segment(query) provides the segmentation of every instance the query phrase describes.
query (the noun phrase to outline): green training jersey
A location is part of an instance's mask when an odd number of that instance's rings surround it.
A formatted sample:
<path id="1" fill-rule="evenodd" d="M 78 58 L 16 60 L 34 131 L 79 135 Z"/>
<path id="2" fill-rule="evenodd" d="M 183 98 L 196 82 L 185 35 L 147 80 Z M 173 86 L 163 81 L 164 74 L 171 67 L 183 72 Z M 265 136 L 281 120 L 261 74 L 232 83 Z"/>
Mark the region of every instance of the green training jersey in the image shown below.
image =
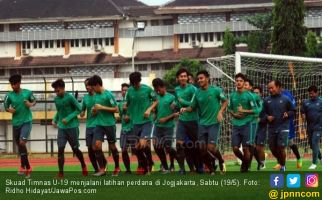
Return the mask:
<path id="1" fill-rule="evenodd" d="M 79 126 L 79 122 L 77 116 L 80 114 L 81 110 L 81 106 L 72 94 L 66 92 L 62 97 L 60 96 L 56 96 L 54 100 L 57 112 L 53 120 L 58 126 L 59 128 L 63 129 L 70 128 L 74 128 Z M 64 119 L 68 122 L 65 126 L 62 121 Z"/>
<path id="2" fill-rule="evenodd" d="M 124 105 L 126 101 L 124 100 L 122 100 L 122 101 L 118 103 L 119 113 L 119 115 L 121 119 L 122 127 L 122 131 L 128 132 L 131 131 L 133 126 L 131 121 L 131 117 L 129 116 L 130 117 L 130 121 L 129 122 L 125 122 L 124 117 L 126 115 L 126 111 L 125 113 L 123 109 L 123 105 Z"/>
<path id="3" fill-rule="evenodd" d="M 12 125 L 15 126 L 19 126 L 26 122 L 31 122 L 32 120 L 32 113 L 30 109 L 30 108 L 25 105 L 24 101 L 27 100 L 30 102 L 34 102 L 36 100 L 31 91 L 26 89 L 20 89 L 22 90 L 18 93 L 12 91 L 7 94 L 4 101 L 4 106 L 5 110 L 9 108 L 10 107 L 14 108 L 16 111 L 13 113 L 12 118 Z"/>
<path id="4" fill-rule="evenodd" d="M 82 111 L 85 111 L 86 109 L 86 118 L 87 116 L 86 122 L 86 126 L 87 128 L 91 128 L 95 127 L 95 118 L 92 114 L 92 109 L 95 103 L 95 95 L 86 94 L 83 98 L 82 103 Z"/>
<path id="5" fill-rule="evenodd" d="M 158 103 L 156 115 L 155 125 L 159 127 L 165 127 L 169 128 L 174 127 L 174 121 L 175 120 L 171 119 L 164 123 L 160 123 L 159 120 L 162 118 L 167 117 L 172 114 L 174 113 L 174 112 L 171 107 L 172 104 L 174 103 L 175 99 L 174 95 L 170 94 L 171 93 L 166 93 L 166 94 L 162 96 L 160 95 L 157 96 L 158 100 Z"/>
<path id="6" fill-rule="evenodd" d="M 263 108 L 263 101 L 259 95 L 253 92 L 250 92 L 251 96 L 252 95 L 254 103 L 255 103 L 254 114 L 253 113 L 253 118 L 252 122 L 254 123 L 258 123 L 259 121 L 259 115 Z"/>
<path id="7" fill-rule="evenodd" d="M 95 116 L 94 114 L 95 120 L 94 124 L 96 125 L 103 126 L 114 126 L 115 124 L 115 118 L 114 113 L 103 110 L 98 110 L 96 114 Z M 114 96 L 110 91 L 106 90 L 105 90 L 101 93 L 96 93 L 95 96 L 95 104 L 99 104 L 106 107 L 116 107 L 117 105 Z"/>
<path id="8" fill-rule="evenodd" d="M 240 105 L 246 110 L 254 110 L 256 107 L 253 97 L 249 91 L 244 90 L 242 93 L 240 93 L 236 91 L 233 92 L 230 97 L 229 102 L 228 110 L 232 112 L 237 113 L 238 111 L 238 106 Z M 254 119 L 254 114 L 250 114 L 245 113 L 242 115 L 244 115 L 242 119 L 235 118 L 233 116 L 232 123 L 235 126 L 242 126 L 250 122 Z"/>
<path id="9" fill-rule="evenodd" d="M 199 116 L 200 125 L 212 125 L 218 123 L 217 116 L 221 107 L 221 101 L 223 101 L 227 100 L 227 99 L 221 88 L 212 86 L 209 86 L 206 90 L 202 89 L 201 88 L 197 90 L 195 99 L 193 108 L 194 107 L 197 109 Z"/>
<path id="10" fill-rule="evenodd" d="M 133 125 L 139 124 L 143 124 L 147 122 L 152 122 L 152 114 L 147 118 L 144 117 L 144 114 L 148 108 L 152 105 L 153 101 L 156 101 L 156 95 L 152 88 L 144 84 L 141 84 L 139 89 L 135 89 L 135 88 L 131 86 L 128 90 L 126 94 L 127 112 L 128 115 L 131 116 L 132 121 Z"/>
<path id="11" fill-rule="evenodd" d="M 190 84 L 187 84 L 185 87 L 177 86 L 175 89 L 176 103 L 179 108 L 184 108 L 192 106 L 192 102 L 194 101 L 195 95 L 197 88 Z M 198 118 L 196 110 L 191 111 L 193 112 L 185 112 L 179 116 L 179 120 L 186 121 L 190 121 L 197 120 Z"/>

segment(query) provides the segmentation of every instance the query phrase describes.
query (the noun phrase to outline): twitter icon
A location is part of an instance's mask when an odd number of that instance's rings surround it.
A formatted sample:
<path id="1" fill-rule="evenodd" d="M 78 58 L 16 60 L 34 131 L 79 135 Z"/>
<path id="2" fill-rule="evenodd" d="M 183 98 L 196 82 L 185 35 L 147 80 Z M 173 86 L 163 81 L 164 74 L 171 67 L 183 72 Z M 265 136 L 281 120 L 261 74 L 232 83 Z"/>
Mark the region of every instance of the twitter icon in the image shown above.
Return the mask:
<path id="1" fill-rule="evenodd" d="M 301 182 L 300 178 L 300 174 L 288 174 L 287 177 L 287 187 L 290 188 L 300 188 Z"/>

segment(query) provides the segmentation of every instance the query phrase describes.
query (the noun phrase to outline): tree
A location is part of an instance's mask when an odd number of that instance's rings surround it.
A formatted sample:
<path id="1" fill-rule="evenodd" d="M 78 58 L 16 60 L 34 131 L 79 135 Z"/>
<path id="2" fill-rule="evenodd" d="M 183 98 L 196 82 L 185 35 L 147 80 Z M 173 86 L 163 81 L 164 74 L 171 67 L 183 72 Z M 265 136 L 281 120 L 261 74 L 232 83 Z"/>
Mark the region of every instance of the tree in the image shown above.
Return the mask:
<path id="1" fill-rule="evenodd" d="M 250 32 L 247 37 L 247 45 L 250 52 L 267 52 L 268 47 L 270 46 L 271 38 L 272 17 L 272 13 L 267 13 L 263 14 L 257 14 L 253 16 L 246 17 L 246 21 L 250 24 L 260 30 L 252 31 Z"/>
<path id="2" fill-rule="evenodd" d="M 199 71 L 205 68 L 204 67 L 200 62 L 200 61 L 193 59 L 182 59 L 179 63 L 174 66 L 174 68 L 173 68 L 166 73 L 163 78 L 167 84 L 169 89 L 175 89 L 173 88 L 177 85 L 176 78 L 176 72 L 181 68 L 185 68 L 195 77 L 198 71 Z"/>
<path id="3" fill-rule="evenodd" d="M 311 57 L 316 57 L 318 52 L 318 44 L 316 36 L 316 33 L 315 33 L 311 31 L 310 30 L 307 34 L 306 39 L 306 56 Z"/>
<path id="4" fill-rule="evenodd" d="M 258 31 L 253 31 L 249 33 L 247 37 L 247 46 L 249 51 L 252 52 L 261 52 L 261 51 L 264 47 L 264 46 L 261 33 Z"/>
<path id="5" fill-rule="evenodd" d="M 236 50 L 236 41 L 235 37 L 231 31 L 227 28 L 224 34 L 223 42 L 224 54 L 226 55 L 230 54 L 234 54 Z"/>
<path id="6" fill-rule="evenodd" d="M 304 18 L 305 14 L 304 7 L 304 0 L 274 0 L 275 5 L 273 9 L 273 22 L 272 45 L 272 53 L 276 54 L 289 55 L 303 55 L 305 51 L 306 46 L 305 45 L 305 39 L 306 29 L 304 26 Z"/>

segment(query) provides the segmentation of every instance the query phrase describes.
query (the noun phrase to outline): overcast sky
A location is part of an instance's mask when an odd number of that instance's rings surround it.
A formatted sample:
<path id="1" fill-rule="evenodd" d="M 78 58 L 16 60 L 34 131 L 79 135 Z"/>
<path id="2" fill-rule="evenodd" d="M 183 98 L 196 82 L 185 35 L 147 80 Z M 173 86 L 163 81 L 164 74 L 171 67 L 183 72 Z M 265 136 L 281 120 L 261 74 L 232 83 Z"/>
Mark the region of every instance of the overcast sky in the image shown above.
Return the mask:
<path id="1" fill-rule="evenodd" d="M 141 1 L 148 5 L 161 5 L 171 0 L 139 0 Z"/>

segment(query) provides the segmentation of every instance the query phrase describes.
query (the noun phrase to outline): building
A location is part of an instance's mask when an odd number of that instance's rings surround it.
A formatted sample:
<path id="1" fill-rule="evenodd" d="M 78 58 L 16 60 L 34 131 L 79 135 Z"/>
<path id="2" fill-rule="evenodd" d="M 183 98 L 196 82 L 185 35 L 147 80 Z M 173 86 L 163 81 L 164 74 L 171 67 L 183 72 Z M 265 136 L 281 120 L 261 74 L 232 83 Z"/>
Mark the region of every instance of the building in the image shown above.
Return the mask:
<path id="1" fill-rule="evenodd" d="M 224 31 L 228 28 L 238 36 L 246 35 L 255 28 L 246 22 L 245 17 L 260 13 L 271 12 L 273 5 L 272 0 L 175 0 L 161 7 L 150 7 L 136 0 L 14 0 L 1 0 L 0 6 L 0 101 L 3 100 L 5 92 L 11 90 L 7 80 L 11 74 L 20 73 L 26 79 L 25 86 L 33 90 L 40 101 L 50 101 L 54 96 L 50 93 L 45 95 L 42 91 L 51 91 L 50 82 L 59 77 L 64 77 L 67 82 L 67 90 L 73 91 L 75 90 L 84 91 L 83 79 L 93 74 L 100 74 L 104 79 L 104 83 L 106 88 L 115 92 L 116 96 L 120 99 L 119 91 L 121 83 L 128 82 L 128 76 L 134 69 L 144 74 L 143 82 L 150 84 L 152 77 L 162 77 L 165 72 L 170 69 L 183 58 L 193 58 L 205 62 L 206 58 L 219 56 L 223 55 L 222 42 Z M 307 12 L 305 23 L 308 28 L 315 31 L 320 37 L 322 24 L 322 2 L 318 0 L 306 0 Z M 53 111 L 46 115 L 41 111 L 55 109 L 51 103 L 46 104 L 42 103 L 35 110 L 35 120 L 51 119 Z M 10 116 L 4 112 L 0 112 L 0 121 L 5 125 L 0 125 L 0 132 L 7 133 Z M 247 50 L 246 45 L 239 45 L 240 49 Z M 1 139 L 10 137 L 4 134 Z M 46 127 L 46 139 L 48 137 Z"/>

